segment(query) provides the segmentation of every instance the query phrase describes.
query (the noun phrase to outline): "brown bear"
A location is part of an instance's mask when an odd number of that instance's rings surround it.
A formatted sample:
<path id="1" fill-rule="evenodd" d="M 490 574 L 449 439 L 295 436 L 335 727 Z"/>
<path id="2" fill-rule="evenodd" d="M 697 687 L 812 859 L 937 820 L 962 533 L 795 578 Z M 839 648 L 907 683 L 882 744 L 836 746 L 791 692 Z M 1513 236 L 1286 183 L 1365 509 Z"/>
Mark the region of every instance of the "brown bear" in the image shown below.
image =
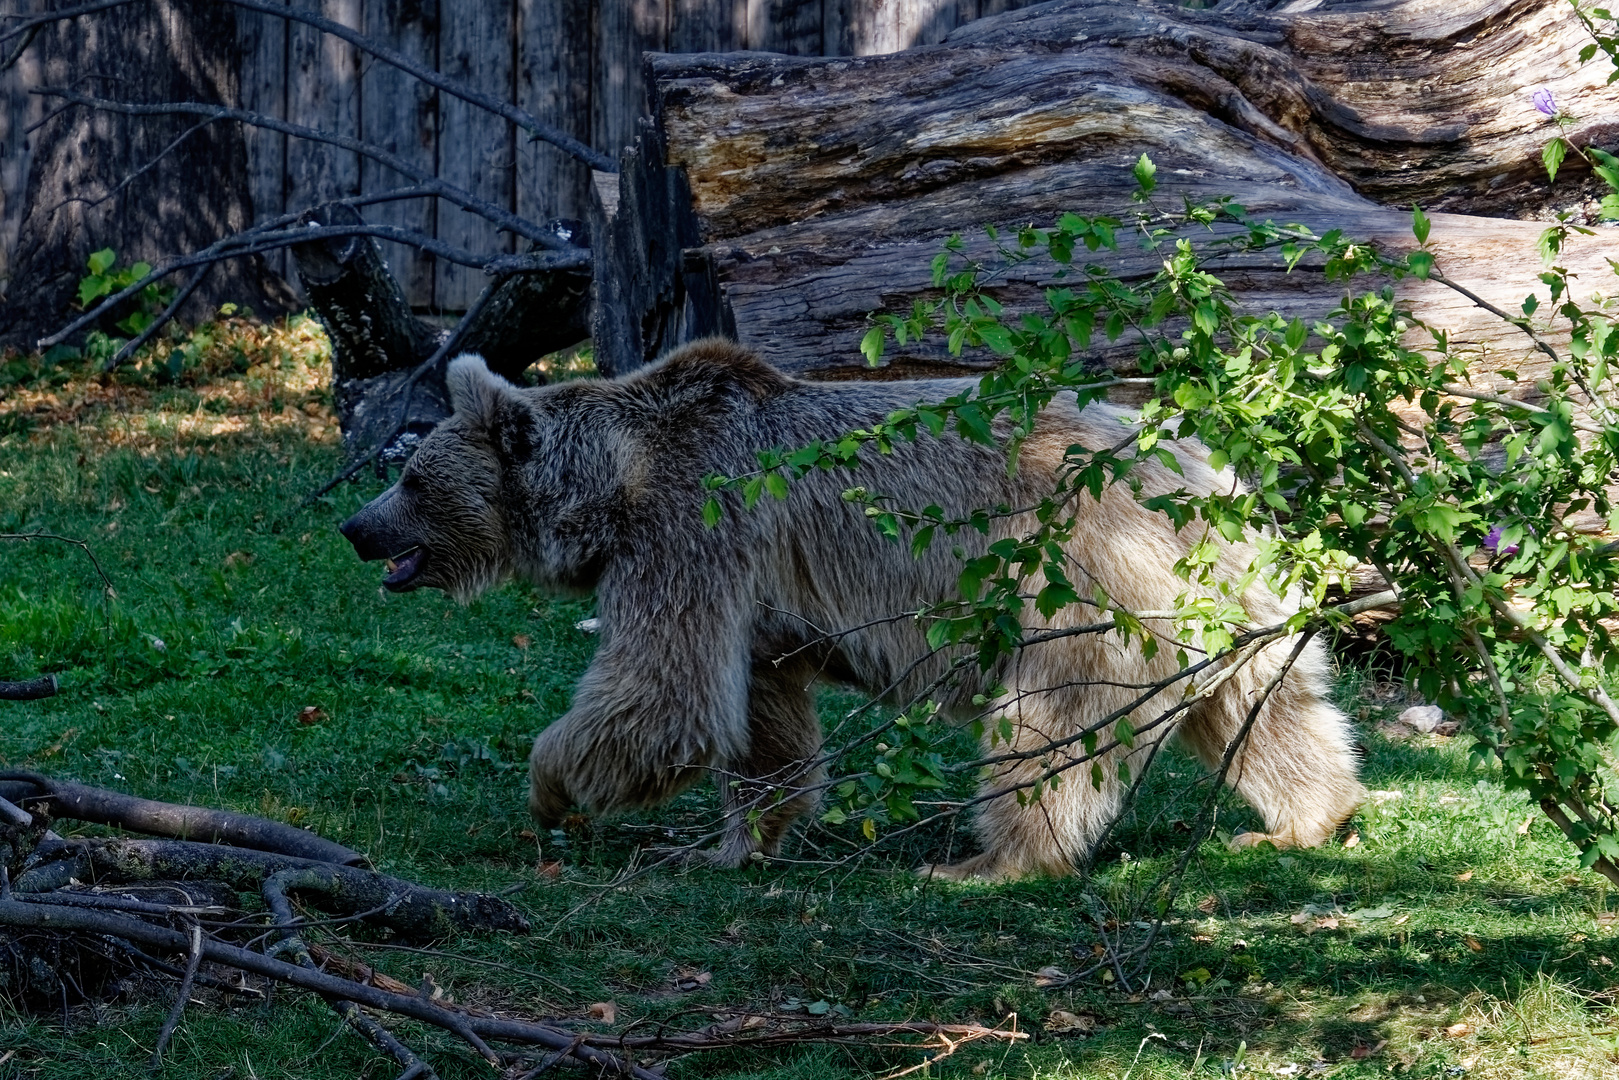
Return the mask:
<path id="1" fill-rule="evenodd" d="M 341 526 L 363 560 L 388 559 L 387 587 L 397 592 L 431 585 L 462 601 L 511 576 L 597 598 L 601 643 L 567 713 L 537 736 L 531 758 L 530 810 L 542 825 L 555 826 L 574 804 L 599 815 L 661 805 L 707 773 L 717 774 L 728 825 L 711 861 L 729 867 L 777 851 L 790 824 L 819 801 L 821 732 L 811 690 L 821 676 L 902 702 L 925 692 L 958 718 L 984 713 L 972 700 L 999 687 L 984 749 L 1004 760 L 985 770 L 975 822 L 983 853 L 939 872 L 952 877 L 1067 873 L 1086 856 L 1121 806 L 1120 757 L 1138 767 L 1171 728 L 1203 762 L 1215 765 L 1296 645 L 1283 639 L 1236 666 L 1215 665 L 1144 702 L 1141 688 L 1178 672 L 1173 645 L 1151 656 L 1117 634 L 1075 633 L 1028 646 L 987 672 L 928 649 L 924 624 L 903 614 L 956 596 L 961 557 L 1033 528 L 1029 514 L 997 517 L 987 537 L 969 529 L 920 553 L 882 536 L 843 492 L 856 483 L 906 506 L 962 515 L 983 507 L 1029 507 L 1054 490 L 1070 447 L 1107 448 L 1128 437 L 1127 413 L 1111 405 L 1053 401 L 1009 470 L 1005 452 L 946 434 L 863 454 L 854 472 L 815 471 L 748 511 L 734 507 L 715 528 L 704 525 L 705 476 L 756 471 L 756 451 L 832 439 L 883 420 L 891 411 L 972 389 L 973 380 L 815 383 L 789 378 L 732 342 L 710 338 L 622 378 L 520 389 L 492 375 L 478 356 L 458 357 L 447 373 L 455 413 L 424 440 L 394 485 Z M 1267 838 L 1282 846 L 1321 844 L 1362 800 L 1349 724 L 1328 701 L 1329 659 L 1312 641 L 1266 700 L 1227 777 L 1264 819 Z M 1078 526 L 1066 548 L 1079 595 L 1101 588 L 1116 606 L 1162 612 L 1190 588 L 1172 567 L 1203 534 L 1142 506 L 1128 484 L 1077 496 Z M 1235 478 L 1211 467 L 1200 443 L 1172 443 L 1184 476 L 1155 461 L 1134 468 L 1141 498 L 1175 490 L 1231 490 Z M 1099 787 L 1088 763 L 1035 799 L 1014 797 L 1042 776 L 1085 758 L 1077 733 L 1131 706 L 1140 737 L 1104 753 Z M 1240 598 L 1254 626 L 1283 623 L 1291 605 L 1258 584 Z M 1028 632 L 1069 629 L 1097 619 L 1095 608 L 1076 603 L 1047 621 L 1025 610 Z M 1232 581 L 1247 567 L 1252 549 L 1236 543 L 1223 550 L 1215 573 Z M 1201 690 L 1171 723 L 1151 723 L 1197 687 Z M 1010 725 L 1010 743 L 990 739 Z"/>

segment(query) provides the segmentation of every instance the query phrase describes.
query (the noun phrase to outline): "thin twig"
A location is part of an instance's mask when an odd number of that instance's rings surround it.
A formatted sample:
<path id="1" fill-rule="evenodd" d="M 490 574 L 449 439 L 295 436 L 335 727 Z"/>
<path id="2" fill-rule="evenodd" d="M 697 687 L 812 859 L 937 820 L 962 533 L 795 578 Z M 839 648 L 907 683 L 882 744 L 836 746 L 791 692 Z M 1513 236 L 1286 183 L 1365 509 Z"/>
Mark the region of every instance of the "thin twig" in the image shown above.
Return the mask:
<path id="1" fill-rule="evenodd" d="M 193 924 L 190 930 L 190 945 L 187 962 L 174 1004 L 159 1033 L 157 1041 L 149 1062 L 149 1068 L 154 1072 L 161 1067 L 163 1053 L 182 1017 L 189 1000 L 203 954 L 202 943 L 203 936 L 201 926 Z"/>
<path id="2" fill-rule="evenodd" d="M 439 196 L 503 229 L 524 237 L 549 250 L 567 252 L 579 250 L 555 233 L 425 171 L 413 163 L 379 146 L 354 138 L 292 123 L 269 115 L 231 107 L 190 101 L 147 103 L 124 102 L 87 95 L 62 87 L 39 87 L 29 93 L 58 98 L 99 111 L 132 116 L 196 115 L 214 119 L 228 119 L 310 141 L 328 144 L 372 159 L 432 190 Z"/>
<path id="3" fill-rule="evenodd" d="M 355 224 L 289 228 L 266 232 L 262 226 L 222 239 L 208 247 L 164 263 L 139 280 L 116 293 L 54 333 L 38 340 L 36 346 L 43 349 L 59 343 L 98 319 L 113 306 L 134 295 L 147 286 L 182 269 L 260 253 L 319 240 L 364 235 L 395 241 L 430 253 L 449 262 L 488 271 L 490 259 L 407 228 L 385 224 L 361 223 Z M 507 257 L 501 262 L 511 272 L 530 272 L 586 266 L 590 261 L 590 253 L 582 248 L 564 252 L 543 252 Z M 522 260 L 521 266 L 513 267 L 511 260 Z"/>
<path id="4" fill-rule="evenodd" d="M 64 543 L 79 547 L 91 561 L 109 596 L 116 596 L 112 582 L 102 567 L 90 546 L 85 541 L 61 535 L 39 532 L 30 533 L 0 533 L 0 541 L 16 541 L 27 542 L 39 540 L 50 540 Z"/>

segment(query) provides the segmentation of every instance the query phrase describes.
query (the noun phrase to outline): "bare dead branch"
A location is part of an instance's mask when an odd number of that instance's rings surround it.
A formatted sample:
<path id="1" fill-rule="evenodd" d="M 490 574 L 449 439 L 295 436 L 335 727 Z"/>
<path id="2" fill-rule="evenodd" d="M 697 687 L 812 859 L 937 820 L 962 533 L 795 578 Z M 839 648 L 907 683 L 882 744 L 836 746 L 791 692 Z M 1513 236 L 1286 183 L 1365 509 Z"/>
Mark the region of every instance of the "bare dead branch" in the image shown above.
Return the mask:
<path id="1" fill-rule="evenodd" d="M 33 817 L 26 811 L 4 798 L 0 798 L 0 822 L 21 829 L 30 828 L 33 824 Z"/>
<path id="2" fill-rule="evenodd" d="M 468 1023 L 468 1017 L 414 996 L 395 994 L 285 962 L 205 937 L 201 949 L 203 959 L 307 989 L 326 997 L 353 1000 L 367 1006 L 409 1016 L 458 1035 L 494 1065 L 500 1060 Z M 186 934 L 124 916 L 76 908 L 0 901 L 0 926 L 114 936 L 130 942 L 172 952 L 183 952 L 189 944 Z M 656 1080 L 655 1075 L 642 1070 L 640 1080 Z"/>
<path id="3" fill-rule="evenodd" d="M 292 888 L 323 889 L 328 882 L 320 875 L 304 870 L 284 870 L 273 874 L 265 880 L 261 890 L 279 933 L 279 942 L 287 946 L 300 966 L 313 970 L 318 969 L 308 947 L 297 930 L 287 891 Z M 329 997 L 328 1002 L 344 1021 L 359 1034 L 391 1057 L 410 1075 L 438 1080 L 437 1075 L 425 1062 L 377 1022 L 363 1013 L 355 1001 Z"/>
<path id="4" fill-rule="evenodd" d="M 161 1066 L 163 1053 L 182 1017 L 189 1000 L 203 954 L 201 927 L 194 924 L 190 929 L 190 944 L 187 963 L 176 996 L 176 1000 L 159 1033 L 149 1064 L 151 1070 L 155 1071 Z"/>
<path id="5" fill-rule="evenodd" d="M 85 541 L 61 535 L 39 532 L 29 533 L 0 533 L 0 541 L 10 541 L 29 542 L 41 540 L 50 540 L 75 546 L 81 549 L 90 560 L 102 582 L 109 597 L 117 597 L 111 580 L 105 572 L 90 546 Z"/>
<path id="6" fill-rule="evenodd" d="M 0 771 L 0 782 L 18 782 L 32 785 L 40 798 L 49 798 L 52 816 L 118 827 L 150 835 L 232 845 L 270 853 L 350 866 L 367 864 L 366 856 L 301 828 L 260 817 L 223 810 L 151 800 L 24 771 Z"/>
<path id="7" fill-rule="evenodd" d="M 391 431 L 365 452 L 358 456 L 318 489 L 305 497 L 294 511 L 302 510 L 360 472 L 365 467 L 376 460 L 392 442 L 403 433 L 409 422 L 410 408 L 416 387 L 422 379 L 444 362 L 464 339 L 468 330 L 475 325 L 477 317 L 495 293 L 495 286 L 491 285 L 483 291 L 436 350 L 413 371 L 403 386 L 394 393 L 403 395 L 397 419 Z"/>
<path id="8" fill-rule="evenodd" d="M 192 115 L 216 119 L 228 119 L 310 141 L 328 144 L 368 157 L 432 190 L 435 194 L 503 229 L 530 240 L 547 249 L 564 253 L 580 251 L 553 232 L 457 186 L 441 180 L 412 163 L 381 147 L 361 140 L 292 123 L 268 115 L 225 106 L 193 102 L 135 103 L 100 98 L 59 87 L 39 87 L 29 93 L 57 98 L 99 111 L 132 116 Z"/>
<path id="9" fill-rule="evenodd" d="M 360 235 L 375 236 L 419 248 L 455 264 L 486 269 L 490 264 L 488 259 L 412 230 L 392 225 L 362 223 L 360 224 L 268 230 L 251 229 L 221 240 L 200 251 L 164 263 L 139 280 L 102 300 L 100 304 L 75 319 L 60 330 L 35 342 L 38 348 L 47 348 L 64 340 L 94 322 L 115 306 L 154 282 L 180 270 L 226 259 L 256 254 L 321 239 Z M 567 252 L 539 252 L 526 255 L 505 257 L 507 266 L 517 259 L 519 269 L 525 271 L 559 269 L 589 265 L 589 251 L 575 248 Z"/>
<path id="10" fill-rule="evenodd" d="M 409 937 L 437 937 L 462 929 L 527 932 L 529 922 L 510 902 L 486 894 L 437 890 L 365 869 L 244 848 L 176 840 L 116 839 L 81 839 L 68 843 L 65 860 L 29 871 L 15 882 L 18 891 L 45 891 L 71 879 L 122 882 L 189 880 L 219 881 L 239 890 L 259 891 L 265 878 L 284 869 L 306 869 L 325 876 L 327 908 L 338 914 L 374 913 L 375 921 Z"/>
<path id="11" fill-rule="evenodd" d="M 0 700 L 37 700 L 55 695 L 60 688 L 55 674 L 46 674 L 33 679 L 20 681 L 8 681 L 0 680 Z"/>
<path id="12" fill-rule="evenodd" d="M 617 172 L 617 166 L 612 157 L 594 149 L 513 104 L 483 93 L 412 61 L 402 54 L 342 24 L 311 11 L 252 0 L 225 0 L 235 6 L 303 23 L 342 40 L 425 83 L 473 105 L 500 116 L 541 141 L 547 142 L 594 169 L 606 172 Z"/>
<path id="13" fill-rule="evenodd" d="M 550 143 L 594 169 L 607 172 L 617 172 L 617 165 L 610 156 L 595 150 L 515 105 L 483 93 L 412 61 L 402 54 L 344 25 L 314 12 L 253 0 L 225 0 L 235 6 L 305 24 L 338 38 L 429 85 L 510 121 L 536 139 Z M 126 5 L 139 0 L 97 0 L 99 1 L 27 19 L 0 36 L 0 44 L 21 36 L 23 40 L 6 59 L 4 67 L 14 64 L 40 29 L 49 24 Z M 18 14 L 0 17 L 21 18 Z"/>

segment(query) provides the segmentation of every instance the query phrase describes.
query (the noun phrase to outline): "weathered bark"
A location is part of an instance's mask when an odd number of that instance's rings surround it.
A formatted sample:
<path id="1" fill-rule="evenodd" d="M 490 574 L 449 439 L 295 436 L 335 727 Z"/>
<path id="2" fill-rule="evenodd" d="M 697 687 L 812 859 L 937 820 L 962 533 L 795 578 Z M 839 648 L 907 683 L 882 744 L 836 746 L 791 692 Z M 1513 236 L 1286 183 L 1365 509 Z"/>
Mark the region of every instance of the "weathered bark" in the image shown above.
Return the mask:
<path id="1" fill-rule="evenodd" d="M 442 369 L 427 374 L 405 393 L 414 371 L 446 342 L 453 332 L 416 318 L 372 237 L 356 235 L 294 246 L 294 263 L 311 305 L 325 328 L 332 347 L 333 390 L 346 445 L 351 453 L 362 453 L 386 439 L 403 423 L 403 434 L 420 437 L 450 413 Z M 557 270 L 504 276 L 491 282 L 468 316 L 473 322 L 457 329 L 456 350 L 481 353 L 493 372 L 520 383 L 526 370 L 542 356 L 585 339 L 590 279 L 586 270 Z M 356 210 L 341 203 L 310 210 L 302 220 L 315 225 L 356 224 L 362 219 Z M 568 239 L 576 239 L 576 226 L 567 229 Z M 573 223 L 553 222 L 552 227 L 567 227 Z"/>
<path id="2" fill-rule="evenodd" d="M 0 342 L 31 348 L 35 340 L 57 328 L 68 314 L 91 251 L 114 248 L 120 263 L 157 262 L 170 253 L 201 248 L 250 224 L 252 216 L 244 138 L 238 124 L 210 124 L 186 134 L 194 119 L 118 117 L 75 107 L 50 112 L 35 136 L 24 213 L 4 305 L 0 307 Z M 33 45 L 45 85 L 117 89 L 118 97 L 140 102 L 186 100 L 239 105 L 240 48 L 233 11 L 205 0 L 155 0 L 48 27 Z M 228 261 L 215 268 L 181 311 L 182 318 L 209 317 L 225 300 L 248 305 L 263 315 L 291 309 L 291 289 L 256 256 Z M 56 0 L 51 7 L 74 7 L 72 0 Z"/>
<path id="3" fill-rule="evenodd" d="M 151 835 L 235 845 L 263 851 L 348 865 L 364 864 L 365 856 L 301 828 L 261 817 L 208 808 L 155 801 L 24 771 L 0 771 L 0 800 L 43 804 L 49 820 L 65 819 L 109 825 Z"/>
<path id="4" fill-rule="evenodd" d="M 18 892 L 48 892 L 65 885 L 67 878 L 113 884 L 165 880 L 221 882 L 239 890 L 257 892 L 268 877 L 282 871 L 300 871 L 319 881 L 320 908 L 342 916 L 367 912 L 369 918 L 400 933 L 419 938 L 443 937 L 460 928 L 527 932 L 528 922 L 510 902 L 485 894 L 436 890 L 367 870 L 241 848 L 172 840 L 85 840 L 72 843 L 72 857 L 32 869 L 13 883 Z"/>
<path id="5" fill-rule="evenodd" d="M 57 677 L 53 675 L 43 675 L 30 680 L 16 681 L 0 680 L 0 700 L 37 700 L 55 695 L 59 689 Z"/>
<path id="6" fill-rule="evenodd" d="M 732 54 L 649 58 L 653 119 L 615 178 L 597 177 L 596 323 L 598 364 L 625 371 L 698 334 L 725 329 L 784 369 L 821 378 L 869 377 L 857 347 L 870 311 L 903 309 L 932 291 L 928 264 L 947 235 L 962 232 L 969 256 L 999 262 L 980 226 L 1049 222 L 1062 212 L 1118 216 L 1130 206 L 1130 167 L 1143 151 L 1156 161 L 1162 203 L 1229 195 L 1256 215 L 1346 232 L 1398 247 L 1411 244 L 1410 201 L 1461 212 L 1431 214 L 1440 270 L 1510 311 L 1536 286 L 1538 224 L 1476 215 L 1529 212 L 1582 192 L 1568 164 L 1555 189 L 1544 184 L 1538 148 L 1557 131 L 1531 104 L 1530 91 L 1546 85 L 1577 121 L 1570 137 L 1600 144 L 1619 133 L 1619 87 L 1605 86 L 1602 66 L 1576 63 L 1585 36 L 1563 0 L 1467 0 L 1320 4 L 1308 13 L 1191 10 L 1168 4 L 1067 0 L 969 24 L 937 47 L 853 60 Z M 1425 318 L 1455 331 L 1454 340 L 1514 361 L 1527 380 L 1544 370 L 1528 338 L 1440 284 L 1410 281 L 1401 288 Z M 1259 257 L 1224 260 L 1220 273 L 1251 306 L 1321 317 L 1342 292 L 1315 273 L 1286 274 L 1275 261 Z M 991 363 L 992 356 L 951 358 L 938 342 L 892 352 L 886 374 L 945 374 Z M 1032 263 L 1005 276 L 996 292 L 1013 310 L 1037 305 L 1051 268 Z M 1129 278 L 1152 274 L 1162 257 L 1131 248 L 1097 258 Z M 1564 261 L 1597 287 L 1606 246 L 1596 239 L 1575 246 Z M 1095 358 L 1118 369 L 1134 364 L 1135 345 L 1125 341 Z"/>

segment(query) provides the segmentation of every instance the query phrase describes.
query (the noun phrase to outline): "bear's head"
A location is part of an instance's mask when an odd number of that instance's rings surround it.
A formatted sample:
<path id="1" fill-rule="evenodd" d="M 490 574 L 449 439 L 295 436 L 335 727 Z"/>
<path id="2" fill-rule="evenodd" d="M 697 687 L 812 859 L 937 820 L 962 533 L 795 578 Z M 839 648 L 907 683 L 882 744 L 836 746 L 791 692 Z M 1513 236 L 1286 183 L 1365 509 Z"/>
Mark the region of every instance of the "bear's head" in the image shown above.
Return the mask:
<path id="1" fill-rule="evenodd" d="M 339 526 L 363 561 L 386 560 L 388 572 L 382 583 L 391 591 L 402 592 L 425 586 L 437 588 L 463 604 L 513 573 L 513 560 L 503 489 L 502 460 L 491 431 L 506 396 L 516 397 L 514 387 L 490 373 L 481 357 L 469 353 L 452 361 L 445 376 L 454 413 L 422 441 L 395 484 Z"/>

